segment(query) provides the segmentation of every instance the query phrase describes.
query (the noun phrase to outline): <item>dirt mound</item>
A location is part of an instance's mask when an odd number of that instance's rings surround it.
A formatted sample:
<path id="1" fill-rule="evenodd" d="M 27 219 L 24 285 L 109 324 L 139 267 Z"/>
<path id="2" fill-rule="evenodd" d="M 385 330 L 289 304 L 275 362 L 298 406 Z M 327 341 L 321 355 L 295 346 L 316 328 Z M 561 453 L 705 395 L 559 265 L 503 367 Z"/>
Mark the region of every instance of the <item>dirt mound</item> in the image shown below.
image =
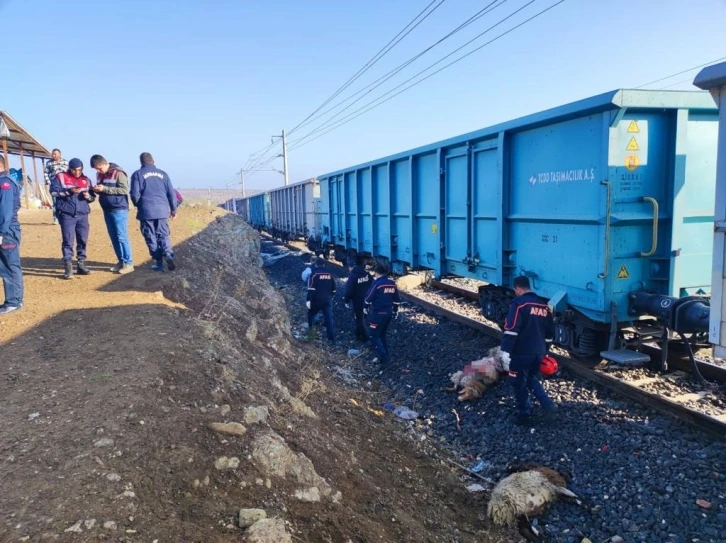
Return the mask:
<path id="1" fill-rule="evenodd" d="M 484 496 L 467 493 L 455 472 L 408 436 L 403 426 L 367 407 L 372 401 L 362 390 L 349 390 L 321 373 L 326 353 L 293 339 L 284 297 L 270 285 L 261 268 L 258 236 L 237 217 L 216 209 L 186 208 L 172 225 L 179 267 L 174 273 L 154 274 L 145 263 L 130 275 L 118 276 L 104 271 L 113 261 L 100 212 L 93 212 L 89 259 L 95 274 L 70 281 L 60 280 L 59 233 L 43 211 L 23 215 L 28 309 L 0 323 L 0 395 L 3 399 L 0 450 L 0 541 L 234 541 L 245 535 L 253 541 L 369 542 L 495 541 L 483 533 Z M 145 253 L 140 234 L 130 226 L 137 264 Z M 258 509 L 245 533 L 238 523 L 249 515 L 242 510 Z"/>

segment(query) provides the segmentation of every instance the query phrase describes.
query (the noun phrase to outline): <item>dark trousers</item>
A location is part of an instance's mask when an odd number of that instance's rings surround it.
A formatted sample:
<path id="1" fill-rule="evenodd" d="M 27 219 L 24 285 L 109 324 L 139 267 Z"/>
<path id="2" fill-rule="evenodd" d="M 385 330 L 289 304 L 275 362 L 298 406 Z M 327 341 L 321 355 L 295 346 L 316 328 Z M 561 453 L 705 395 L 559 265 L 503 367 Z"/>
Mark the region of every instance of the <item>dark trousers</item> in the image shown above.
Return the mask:
<path id="1" fill-rule="evenodd" d="M 366 330 L 366 326 L 365 319 L 363 311 L 363 307 L 358 308 L 354 306 L 355 330 L 356 339 L 360 341 L 365 341 L 369 338 Z"/>
<path id="2" fill-rule="evenodd" d="M 334 329 L 332 313 L 332 302 L 330 301 L 322 302 L 311 301 L 311 306 L 308 312 L 308 321 L 309 329 L 312 330 L 314 318 L 319 312 L 322 312 L 325 326 L 327 331 L 327 336 L 330 341 L 334 341 Z"/>
<path id="3" fill-rule="evenodd" d="M 58 217 L 60 224 L 62 235 L 62 244 L 63 262 L 71 262 L 74 252 L 74 240 L 75 242 L 77 259 L 82 261 L 86 259 L 86 249 L 89 233 L 89 226 L 88 215 L 80 215 L 72 216 L 61 213 Z"/>
<path id="4" fill-rule="evenodd" d="M 3 281 L 5 298 L 3 305 L 18 306 L 22 305 L 24 290 L 20 256 L 20 245 L 21 235 L 19 226 L 10 226 L 9 230 L 3 237 L 0 247 L 0 277 Z"/>
<path id="5" fill-rule="evenodd" d="M 540 380 L 540 367 L 543 355 L 532 354 L 528 355 L 513 355 L 510 362 L 509 379 L 512 385 L 517 405 L 517 410 L 520 415 L 531 415 L 531 410 L 530 393 L 538 400 L 545 411 L 552 408 L 553 403 L 542 386 Z"/>
<path id="6" fill-rule="evenodd" d="M 168 219 L 155 219 L 151 220 L 140 220 L 141 232 L 149 250 L 151 256 L 154 260 L 161 261 L 165 256 L 172 257 L 173 253 Z"/>
<path id="7" fill-rule="evenodd" d="M 379 356 L 379 360 L 381 364 L 385 365 L 389 363 L 390 359 L 386 335 L 392 316 L 391 314 L 377 314 L 375 313 L 369 316 L 367 327 L 368 336 L 372 344 Z"/>

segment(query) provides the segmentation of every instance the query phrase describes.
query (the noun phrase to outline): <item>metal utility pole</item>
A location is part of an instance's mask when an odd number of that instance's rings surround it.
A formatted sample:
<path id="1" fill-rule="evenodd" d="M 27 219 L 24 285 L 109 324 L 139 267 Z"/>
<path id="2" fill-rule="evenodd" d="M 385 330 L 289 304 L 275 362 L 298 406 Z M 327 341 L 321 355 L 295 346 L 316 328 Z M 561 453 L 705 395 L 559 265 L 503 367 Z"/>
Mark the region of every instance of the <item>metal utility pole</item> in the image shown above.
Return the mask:
<path id="1" fill-rule="evenodd" d="M 283 148 L 282 155 L 277 156 L 282 156 L 283 160 L 283 168 L 284 182 L 285 186 L 289 185 L 288 165 L 287 160 L 287 148 L 286 135 L 285 130 L 282 130 L 282 136 L 273 136 L 273 138 L 282 137 L 282 142 Z"/>
<path id="2" fill-rule="evenodd" d="M 208 187 L 208 207 L 211 207 L 212 204 L 211 199 L 211 187 Z"/>
<path id="3" fill-rule="evenodd" d="M 241 194 L 242 198 L 245 198 L 246 197 L 244 181 L 244 172 L 242 171 L 240 171 L 240 176 Z"/>

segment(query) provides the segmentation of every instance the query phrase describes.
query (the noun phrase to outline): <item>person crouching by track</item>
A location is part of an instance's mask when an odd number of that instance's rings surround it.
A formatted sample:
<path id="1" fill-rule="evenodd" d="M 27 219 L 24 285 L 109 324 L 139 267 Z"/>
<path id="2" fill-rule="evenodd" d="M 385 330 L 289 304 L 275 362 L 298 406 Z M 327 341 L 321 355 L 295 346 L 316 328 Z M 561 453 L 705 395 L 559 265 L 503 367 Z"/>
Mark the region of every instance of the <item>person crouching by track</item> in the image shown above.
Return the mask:
<path id="1" fill-rule="evenodd" d="M 175 270 L 176 266 L 172 246 L 168 220 L 175 217 L 178 204 L 175 190 L 166 172 L 155 167 L 154 159 L 150 153 L 145 152 L 140 155 L 141 168 L 132 174 L 130 194 L 133 203 L 137 210 L 137 219 L 140 223 L 141 231 L 149 250 L 151 256 L 155 262 L 152 266 L 152 270 L 164 272 L 164 258 L 169 271 Z"/>
<path id="2" fill-rule="evenodd" d="M 98 195 L 99 203 L 102 208 L 107 229 L 118 263 L 109 270 L 114 273 L 125 274 L 134 271 L 131 248 L 127 232 L 129 203 L 128 204 L 129 182 L 126 172 L 116 164 L 110 163 L 101 155 L 93 155 L 90 160 L 92 166 L 97 172 L 97 181 L 92 190 Z"/>
<path id="3" fill-rule="evenodd" d="M 312 332 L 314 318 L 318 312 L 322 312 L 328 339 L 331 344 L 334 342 L 334 328 L 332 312 L 332 300 L 336 292 L 336 285 L 335 280 L 330 271 L 325 268 L 325 263 L 324 259 L 315 259 L 313 266 L 313 270 L 308 281 L 307 301 L 306 305 L 308 309 L 308 330 Z"/>
<path id="4" fill-rule="evenodd" d="M 79 159 L 74 157 L 69 163 L 69 171 L 59 173 L 51 180 L 51 193 L 56 199 L 56 214 L 61 227 L 62 237 L 62 248 L 64 268 L 64 279 L 71 279 L 73 275 L 72 262 L 75 240 L 77 263 L 77 274 L 86 276 L 92 272 L 86 267 L 86 249 L 89 233 L 89 223 L 90 203 L 95 201 L 95 196 L 90 190 L 92 186 L 91 180 L 83 174 L 83 162 Z"/>
<path id="5" fill-rule="evenodd" d="M 518 425 L 530 425 L 531 419 L 530 392 L 541 403 L 546 419 L 550 419 L 556 410 L 556 406 L 546 393 L 540 381 L 540 368 L 543 358 L 548 351 L 552 341 L 554 329 L 552 312 L 544 300 L 531 291 L 529 279 L 520 275 L 514 281 L 515 298 L 510 304 L 508 314 L 505 323 L 501 346 L 503 369 L 507 371 L 514 390 L 518 413 L 514 422 Z"/>
<path id="6" fill-rule="evenodd" d="M 20 208 L 20 185 L 12 179 L 6 170 L 5 159 L 0 155 L 0 277 L 3 282 L 5 299 L 0 308 L 0 316 L 9 314 L 22 309 L 24 288 L 20 256 L 21 229 L 18 219 L 18 212 Z"/>
<path id="7" fill-rule="evenodd" d="M 386 276 L 387 270 L 386 266 L 379 264 L 373 268 L 373 280 L 365 300 L 364 312 L 368 318 L 367 329 L 369 338 L 379 357 L 379 362 L 383 367 L 391 363 L 386 335 L 391 320 L 397 318 L 399 306 L 401 302 L 400 294 L 394 281 Z"/>
<path id="8" fill-rule="evenodd" d="M 349 258 L 347 262 L 349 273 L 343 301 L 348 309 L 353 309 L 355 321 L 355 332 L 357 341 L 368 341 L 363 311 L 364 310 L 365 298 L 372 282 L 372 276 L 366 271 L 364 266 L 357 262 L 355 258 Z"/>

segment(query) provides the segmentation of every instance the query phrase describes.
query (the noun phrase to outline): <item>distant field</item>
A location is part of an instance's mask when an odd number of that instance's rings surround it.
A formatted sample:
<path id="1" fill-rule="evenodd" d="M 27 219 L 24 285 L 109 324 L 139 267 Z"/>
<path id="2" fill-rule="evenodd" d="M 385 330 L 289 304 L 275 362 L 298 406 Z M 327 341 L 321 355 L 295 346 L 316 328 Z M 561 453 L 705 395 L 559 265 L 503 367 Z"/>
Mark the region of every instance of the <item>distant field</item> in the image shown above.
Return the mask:
<path id="1" fill-rule="evenodd" d="M 211 199 L 213 204 L 217 205 L 233 198 L 241 198 L 241 190 L 221 189 L 212 189 L 211 194 Z M 181 193 L 185 200 L 208 200 L 209 189 L 197 188 L 178 188 L 179 192 Z M 252 189 L 250 190 L 246 190 L 246 197 L 263 191 Z"/>

